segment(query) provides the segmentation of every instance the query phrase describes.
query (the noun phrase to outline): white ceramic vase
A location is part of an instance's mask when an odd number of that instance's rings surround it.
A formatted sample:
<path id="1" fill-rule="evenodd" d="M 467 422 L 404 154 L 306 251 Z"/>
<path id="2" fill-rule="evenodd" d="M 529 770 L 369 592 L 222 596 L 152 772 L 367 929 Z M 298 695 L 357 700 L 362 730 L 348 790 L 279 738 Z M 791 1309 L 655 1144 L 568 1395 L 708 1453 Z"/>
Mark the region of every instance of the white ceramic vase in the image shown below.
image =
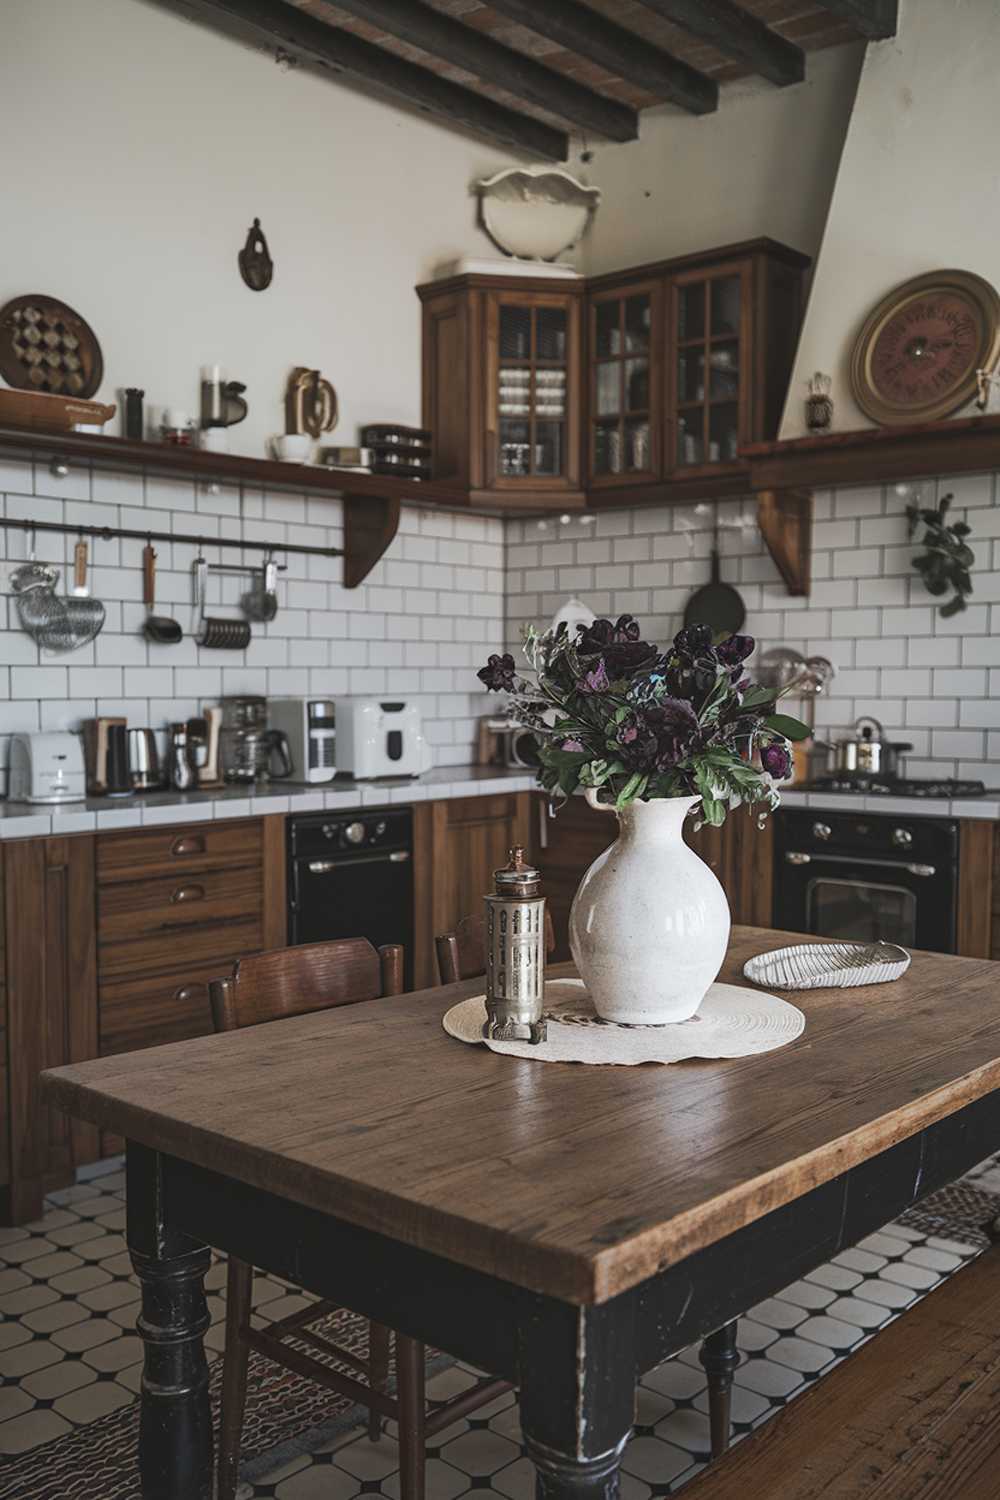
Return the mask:
<path id="1" fill-rule="evenodd" d="M 699 799 L 691 796 L 635 802 L 619 813 L 619 839 L 589 867 L 575 896 L 569 918 L 569 947 L 599 1015 L 606 1020 L 632 1024 L 662 1024 L 683 1021 L 693 1016 L 723 964 L 731 928 L 727 898 L 713 871 L 682 841 L 683 818 Z M 590 789 L 586 799 L 597 811 L 612 812 Z"/>

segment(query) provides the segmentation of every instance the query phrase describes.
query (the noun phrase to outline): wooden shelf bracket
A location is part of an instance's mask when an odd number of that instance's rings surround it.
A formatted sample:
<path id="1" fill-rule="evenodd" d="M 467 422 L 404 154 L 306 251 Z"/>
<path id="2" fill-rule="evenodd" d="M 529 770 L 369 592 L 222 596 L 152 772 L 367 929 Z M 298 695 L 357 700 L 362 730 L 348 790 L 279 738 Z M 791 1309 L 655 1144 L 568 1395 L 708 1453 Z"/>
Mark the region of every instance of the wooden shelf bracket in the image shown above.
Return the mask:
<path id="1" fill-rule="evenodd" d="M 812 491 L 803 489 L 762 490 L 757 496 L 757 520 L 766 545 L 791 596 L 808 596 L 811 584 L 811 553 L 813 502 Z"/>
<path id="2" fill-rule="evenodd" d="M 343 579 L 345 588 L 355 588 L 365 579 L 383 555 L 396 535 L 400 517 L 400 498 L 384 498 L 344 493 L 343 498 L 344 534 L 344 568 Z"/>

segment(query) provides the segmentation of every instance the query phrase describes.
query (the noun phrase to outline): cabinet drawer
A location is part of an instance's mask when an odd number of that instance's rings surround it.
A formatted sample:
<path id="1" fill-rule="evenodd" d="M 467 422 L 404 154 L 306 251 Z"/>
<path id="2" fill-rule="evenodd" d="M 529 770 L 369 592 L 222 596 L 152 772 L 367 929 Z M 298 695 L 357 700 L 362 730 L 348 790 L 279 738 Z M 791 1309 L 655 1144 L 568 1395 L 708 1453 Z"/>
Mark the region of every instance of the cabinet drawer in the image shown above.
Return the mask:
<path id="1" fill-rule="evenodd" d="M 209 981 L 227 976 L 240 953 L 235 953 L 206 964 L 194 965 L 153 976 L 132 976 L 101 983 L 99 989 L 99 1026 L 101 1055 L 111 1055 L 209 1034 L 213 1031 L 208 990 Z"/>
<path id="2" fill-rule="evenodd" d="M 98 892 L 98 967 L 102 981 L 114 972 L 118 974 L 176 968 L 179 958 L 191 963 L 217 962 L 218 957 L 254 951 L 262 946 L 262 878 L 259 868 L 194 872 L 103 886 Z"/>
<path id="3" fill-rule="evenodd" d="M 97 873 L 99 885 L 133 881 L 138 873 L 145 877 L 258 864 L 262 857 L 262 831 L 260 818 L 235 822 L 185 825 L 101 834 L 97 840 Z"/>

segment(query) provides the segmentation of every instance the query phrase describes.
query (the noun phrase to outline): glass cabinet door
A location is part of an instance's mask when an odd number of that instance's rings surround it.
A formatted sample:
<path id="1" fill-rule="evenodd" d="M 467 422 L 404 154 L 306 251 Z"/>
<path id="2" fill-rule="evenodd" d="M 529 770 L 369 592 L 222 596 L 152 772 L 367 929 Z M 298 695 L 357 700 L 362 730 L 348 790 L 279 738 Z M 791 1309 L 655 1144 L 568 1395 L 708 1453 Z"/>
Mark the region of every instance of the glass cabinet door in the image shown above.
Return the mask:
<path id="1" fill-rule="evenodd" d="M 685 468 L 736 462 L 745 427 L 744 414 L 747 397 L 743 368 L 744 344 L 743 320 L 748 290 L 745 271 L 737 265 L 709 275 L 678 278 L 674 291 L 674 337 L 676 364 L 673 374 L 673 468 Z"/>
<path id="2" fill-rule="evenodd" d="M 652 475 L 655 469 L 653 413 L 655 403 L 657 326 L 659 298 L 656 288 L 647 286 L 599 297 L 592 305 L 590 344 L 591 382 L 589 450 L 591 480 L 606 485 Z"/>
<path id="3" fill-rule="evenodd" d="M 570 323 L 568 307 L 507 299 L 500 302 L 497 312 L 497 340 L 498 362 L 496 428 L 498 436 L 497 473 L 500 480 L 559 479 L 569 476 L 567 426 L 572 395 L 570 376 Z"/>

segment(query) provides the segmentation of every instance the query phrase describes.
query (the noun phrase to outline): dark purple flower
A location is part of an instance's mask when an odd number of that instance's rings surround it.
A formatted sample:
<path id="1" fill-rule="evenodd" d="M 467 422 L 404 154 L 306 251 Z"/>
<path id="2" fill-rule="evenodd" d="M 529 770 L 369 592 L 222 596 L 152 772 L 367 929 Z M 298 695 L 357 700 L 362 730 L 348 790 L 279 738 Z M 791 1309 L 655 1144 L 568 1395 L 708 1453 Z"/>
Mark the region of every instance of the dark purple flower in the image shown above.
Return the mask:
<path id="1" fill-rule="evenodd" d="M 731 667 L 739 666 L 755 650 L 755 639 L 749 636 L 733 634 L 719 644 L 715 648 L 718 659 L 724 666 Z"/>
<path id="2" fill-rule="evenodd" d="M 588 627 L 578 627 L 577 653 L 583 662 L 590 663 L 595 656 L 603 665 L 608 681 L 614 681 L 651 667 L 659 660 L 659 650 L 654 644 L 642 641 L 640 627 L 631 615 L 622 615 L 614 622 L 607 619 L 597 619 Z M 581 688 L 582 691 L 604 691 L 603 687 L 594 689 Z"/>
<path id="3" fill-rule="evenodd" d="M 597 663 L 577 684 L 578 691 L 584 694 L 598 694 L 606 692 L 611 684 L 603 659 L 599 659 Z"/>
<path id="4" fill-rule="evenodd" d="M 620 725 L 617 739 L 621 761 L 631 770 L 653 773 L 671 769 L 689 753 L 699 729 L 698 720 L 690 704 L 683 700 L 667 698 L 658 703 L 636 711 Z"/>
<path id="5" fill-rule="evenodd" d="M 761 750 L 761 763 L 764 770 L 777 780 L 781 780 L 788 776 L 792 763 L 790 752 L 784 745 L 775 743 L 767 746 Z"/>
<path id="6" fill-rule="evenodd" d="M 516 685 L 516 666 L 513 656 L 507 652 L 501 655 L 493 654 L 489 656 L 487 665 L 477 672 L 477 677 L 489 690 L 514 692 Z"/>
<path id="7" fill-rule="evenodd" d="M 683 655 L 693 657 L 706 654 L 711 651 L 713 634 L 710 626 L 702 624 L 694 624 L 679 631 L 675 637 L 673 644 L 675 651 Z"/>

